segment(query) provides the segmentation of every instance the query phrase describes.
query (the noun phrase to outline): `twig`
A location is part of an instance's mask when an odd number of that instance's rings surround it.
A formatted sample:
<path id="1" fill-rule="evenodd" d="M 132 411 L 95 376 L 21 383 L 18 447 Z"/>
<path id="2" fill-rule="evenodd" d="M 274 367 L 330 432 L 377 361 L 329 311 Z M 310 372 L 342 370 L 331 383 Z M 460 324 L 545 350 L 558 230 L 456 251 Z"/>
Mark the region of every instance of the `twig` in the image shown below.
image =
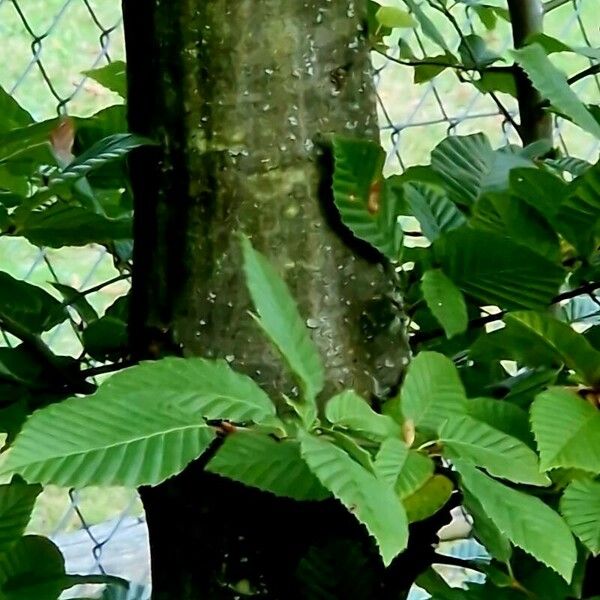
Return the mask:
<path id="1" fill-rule="evenodd" d="M 550 301 L 550 306 L 569 299 L 583 295 L 591 294 L 594 290 L 600 288 L 600 282 L 588 282 L 581 286 L 557 295 Z M 469 321 L 467 328 L 468 330 L 477 329 L 482 327 L 489 323 L 495 322 L 503 319 L 508 311 L 500 311 L 500 312 L 483 316 Z M 409 338 L 411 343 L 420 343 L 442 337 L 445 333 L 440 329 L 427 332 L 418 332 Z"/>
<path id="2" fill-rule="evenodd" d="M 107 280 L 89 288 L 77 292 L 77 294 L 72 297 L 71 300 L 63 302 L 63 306 L 69 306 L 75 303 L 79 299 L 84 297 L 88 295 L 99 291 L 106 287 L 123 280 L 130 278 L 132 276 L 128 273 L 123 273 L 111 279 Z"/>
<path id="3" fill-rule="evenodd" d="M 573 0 L 548 0 L 548 1 L 544 3 L 544 13 L 546 14 L 553 10 L 571 2 Z"/>
<path id="4" fill-rule="evenodd" d="M 138 362 L 132 359 L 128 359 L 117 363 L 112 363 L 82 370 L 79 374 L 84 379 L 91 378 L 100 375 L 115 372 L 134 365 Z"/>
<path id="5" fill-rule="evenodd" d="M 591 66 L 568 78 L 567 82 L 571 85 L 577 82 L 586 77 L 595 75 L 600 74 L 600 64 L 595 64 Z"/>
<path id="6" fill-rule="evenodd" d="M 481 75 L 486 71 L 492 70 L 489 68 L 482 68 L 478 65 L 477 60 L 468 42 L 467 42 L 463 32 L 458 22 L 452 13 L 443 5 L 432 2 L 431 7 L 440 12 L 448 19 L 457 33 L 467 51 L 474 66 L 475 67 L 469 70 L 474 70 Z M 513 118 L 509 111 L 500 100 L 494 91 L 489 90 L 488 93 L 500 112 L 508 123 L 514 128 L 516 132 L 520 135 L 521 131 L 520 127 Z"/>
<path id="7" fill-rule="evenodd" d="M 18 338 L 22 343 L 24 347 L 28 349 L 39 358 L 41 363 L 58 376 L 59 383 L 66 385 L 74 392 L 89 393 L 95 390 L 95 386 L 78 377 L 76 374 L 58 364 L 57 357 L 39 336 L 33 333 L 6 315 L 0 315 L 0 327 L 6 332 Z"/>

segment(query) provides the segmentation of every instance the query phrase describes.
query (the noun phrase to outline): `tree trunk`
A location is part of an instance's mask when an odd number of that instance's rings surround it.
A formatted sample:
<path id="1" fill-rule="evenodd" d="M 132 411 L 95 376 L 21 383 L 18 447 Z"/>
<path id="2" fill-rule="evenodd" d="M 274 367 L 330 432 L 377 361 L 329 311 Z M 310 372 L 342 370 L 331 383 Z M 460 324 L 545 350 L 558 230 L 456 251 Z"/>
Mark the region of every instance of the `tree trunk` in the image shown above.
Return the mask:
<path id="1" fill-rule="evenodd" d="M 129 75 L 129 120 L 132 131 L 153 137 L 161 148 L 142 151 L 131 161 L 135 201 L 135 244 L 131 326 L 132 343 L 137 356 L 145 358 L 174 353 L 226 358 L 234 368 L 252 376 L 276 398 L 296 392 L 292 381 L 248 314 L 250 303 L 241 272 L 238 232 L 245 232 L 284 275 L 324 357 L 327 374 L 326 395 L 350 386 L 373 400 L 397 385 L 408 356 L 403 324 L 387 278 L 374 255 L 363 250 L 341 226 L 332 208 L 330 193 L 331 159 L 321 141 L 333 133 L 377 139 L 374 91 L 365 33 L 366 1 L 196 0 L 123 0 Z M 344 536 L 362 547 L 374 565 L 380 564 L 364 529 L 335 502 L 307 504 L 284 501 L 203 472 L 200 460 L 184 473 L 153 489 L 141 490 L 150 530 L 154 599 L 177 600 L 232 598 L 248 588 L 269 598 L 306 597 L 297 584 L 297 566 L 310 547 L 320 547 Z M 406 575 L 397 573 L 394 586 L 406 588 Z M 428 554 L 429 535 L 416 554 Z"/>
<path id="2" fill-rule="evenodd" d="M 515 77 L 520 119 L 520 136 L 524 146 L 545 139 L 552 145 L 553 139 L 553 126 L 552 115 L 544 107 L 544 99 L 520 67 L 516 67 Z M 542 0 L 508 0 L 514 44 L 515 48 L 521 48 L 526 44 L 529 37 L 543 32 L 544 4 Z"/>

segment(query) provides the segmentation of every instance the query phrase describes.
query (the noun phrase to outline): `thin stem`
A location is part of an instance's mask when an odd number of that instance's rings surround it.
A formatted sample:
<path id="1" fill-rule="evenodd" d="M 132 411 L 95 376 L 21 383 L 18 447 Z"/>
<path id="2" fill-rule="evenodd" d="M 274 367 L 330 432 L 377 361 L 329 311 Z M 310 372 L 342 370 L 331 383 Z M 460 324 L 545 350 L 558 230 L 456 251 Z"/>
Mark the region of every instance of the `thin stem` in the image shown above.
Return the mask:
<path id="1" fill-rule="evenodd" d="M 442 13 L 450 22 L 457 33 L 464 47 L 465 47 L 474 66 L 473 68 L 467 70 L 474 70 L 482 76 L 484 72 L 492 70 L 490 68 L 484 68 L 480 67 L 470 45 L 466 40 L 463 32 L 457 20 L 447 7 L 441 4 L 431 3 L 432 8 Z M 504 105 L 494 91 L 490 90 L 488 93 L 490 97 L 496 105 L 498 109 L 508 123 L 521 135 L 520 131 L 520 127 L 515 121 L 509 111 Z"/>
<path id="2" fill-rule="evenodd" d="M 74 373 L 58 364 L 57 357 L 39 336 L 33 333 L 15 321 L 5 315 L 0 315 L 0 327 L 6 332 L 21 340 L 22 344 L 40 359 L 40 362 L 47 367 L 49 371 L 57 375 L 59 385 L 66 385 L 75 392 L 90 393 L 96 387 L 81 379 Z"/>
<path id="3" fill-rule="evenodd" d="M 91 378 L 100 375 L 115 372 L 134 365 L 138 362 L 134 360 L 124 360 L 117 363 L 112 363 L 95 367 L 93 367 L 80 371 L 80 376 L 84 379 Z"/>
<path id="4" fill-rule="evenodd" d="M 600 64 L 594 64 L 589 67 L 570 77 L 567 81 L 571 85 L 589 76 L 600 74 Z"/>
<path id="5" fill-rule="evenodd" d="M 96 285 L 81 291 L 77 292 L 70 301 L 63 302 L 63 306 L 68 306 L 73 304 L 79 299 L 86 296 L 99 291 L 113 284 L 123 280 L 129 279 L 132 276 L 128 273 L 123 273 L 113 278 L 100 283 Z"/>
<path id="6" fill-rule="evenodd" d="M 548 0 L 544 3 L 543 8 L 545 14 L 546 14 L 553 10 L 571 2 L 571 0 Z"/>
<path id="7" fill-rule="evenodd" d="M 550 301 L 550 306 L 554 305 L 563 301 L 583 295 L 588 295 L 600 287 L 600 282 L 587 282 L 581 286 L 557 295 Z M 498 321 L 503 319 L 507 311 L 500 311 L 500 312 L 483 316 L 469 321 L 468 326 L 468 330 L 481 328 L 487 324 Z M 416 332 L 410 339 L 411 343 L 420 343 L 443 337 L 444 333 L 441 329 L 427 332 Z"/>

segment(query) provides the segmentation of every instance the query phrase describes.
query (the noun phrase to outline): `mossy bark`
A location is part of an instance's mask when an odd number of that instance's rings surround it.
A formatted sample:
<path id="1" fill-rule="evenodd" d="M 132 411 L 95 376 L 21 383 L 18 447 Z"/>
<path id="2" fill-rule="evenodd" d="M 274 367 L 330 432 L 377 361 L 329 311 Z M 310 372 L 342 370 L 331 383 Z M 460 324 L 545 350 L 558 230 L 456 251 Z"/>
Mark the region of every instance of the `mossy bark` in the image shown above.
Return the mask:
<path id="1" fill-rule="evenodd" d="M 132 130 L 158 140 L 160 149 L 144 150 L 131 160 L 135 202 L 135 253 L 131 324 L 132 343 L 138 357 L 157 357 L 171 353 L 226 358 L 234 368 L 249 374 L 276 397 L 295 393 L 293 382 L 247 312 L 251 306 L 241 273 L 238 233 L 243 232 L 274 262 L 291 288 L 326 362 L 327 382 L 324 396 L 348 386 L 374 399 L 397 385 L 408 356 L 402 320 L 387 277 L 375 257 L 355 242 L 337 220 L 330 198 L 331 159 L 323 142 L 331 133 L 377 138 L 377 126 L 371 68 L 365 36 L 365 0 L 293 0 L 123 0 L 129 73 L 129 119 Z M 372 548 L 361 528 L 335 504 L 303 505 L 285 502 L 204 473 L 201 460 L 182 475 L 152 490 L 142 490 L 150 530 L 154 599 L 234 598 L 232 587 L 241 581 L 270 598 L 298 598 L 294 572 L 307 548 L 344 534 Z"/>

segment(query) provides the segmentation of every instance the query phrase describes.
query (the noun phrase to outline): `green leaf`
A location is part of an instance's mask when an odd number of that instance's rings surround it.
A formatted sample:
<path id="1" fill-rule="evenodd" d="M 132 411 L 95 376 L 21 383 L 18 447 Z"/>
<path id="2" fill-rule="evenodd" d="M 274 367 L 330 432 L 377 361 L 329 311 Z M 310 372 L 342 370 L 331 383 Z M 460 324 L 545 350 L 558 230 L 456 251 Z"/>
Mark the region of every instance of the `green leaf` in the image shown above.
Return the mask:
<path id="1" fill-rule="evenodd" d="M 424 520 L 430 517 L 440 510 L 449 500 L 453 490 L 453 485 L 451 481 L 443 475 L 433 475 L 417 492 L 403 499 L 403 503 L 410 523 Z"/>
<path id="2" fill-rule="evenodd" d="M 437 186 L 419 182 L 405 183 L 403 189 L 405 198 L 413 215 L 419 222 L 422 232 L 430 241 L 434 241 L 443 233 L 461 226 L 466 222 L 464 215 L 459 210 Z"/>
<path id="3" fill-rule="evenodd" d="M 585 57 L 597 60 L 600 59 L 600 48 L 595 48 L 587 46 L 575 47 L 568 45 L 556 38 L 543 33 L 538 33 L 527 38 L 528 44 L 536 43 L 542 46 L 547 55 L 560 52 L 566 52 L 575 53 Z"/>
<path id="4" fill-rule="evenodd" d="M 537 455 L 525 444 L 516 438 L 470 416 L 463 416 L 449 418 L 442 426 L 440 430 L 440 441 L 443 447 L 444 455 L 450 459 L 463 459 L 474 465 L 482 467 L 491 475 L 519 483 L 544 486 L 550 484 L 550 480 L 541 472 Z"/>
<path id="5" fill-rule="evenodd" d="M 466 331 L 468 323 L 467 307 L 462 293 L 442 271 L 436 269 L 426 271 L 422 277 L 421 286 L 423 296 L 429 309 L 443 327 L 446 337 L 450 338 Z"/>
<path id="6" fill-rule="evenodd" d="M 535 347 L 535 354 L 539 356 L 543 353 L 555 357 L 556 361 L 562 363 L 579 374 L 584 381 L 591 385 L 600 384 L 600 352 L 594 349 L 584 336 L 571 328 L 568 324 L 561 322 L 547 314 L 530 311 L 520 311 L 506 315 L 505 321 L 510 332 L 514 335 L 519 335 L 521 340 L 528 343 L 530 349 Z"/>
<path id="7" fill-rule="evenodd" d="M 572 531 L 596 557 L 600 552 L 600 482 L 587 479 L 576 479 L 568 486 L 563 495 L 560 504 L 561 513 Z"/>
<path id="8" fill-rule="evenodd" d="M 431 154 L 431 166 L 443 180 L 451 200 L 460 206 L 471 207 L 482 194 L 488 191 L 501 191 L 508 188 L 509 174 L 515 168 L 533 167 L 533 162 L 508 149 L 493 150 L 492 146 L 484 134 L 474 134 L 465 136 L 450 136 L 438 144 Z"/>
<path id="9" fill-rule="evenodd" d="M 457 59 L 450 53 L 431 56 L 426 56 L 421 59 L 414 57 L 410 59 L 414 66 L 414 73 L 413 82 L 416 84 L 424 83 L 430 81 L 450 67 L 456 65 Z"/>
<path id="10" fill-rule="evenodd" d="M 479 79 L 470 81 L 474 87 L 484 94 L 492 92 L 501 92 L 516 97 L 517 93 L 515 78 L 513 72 L 484 71 L 479 74 Z"/>
<path id="11" fill-rule="evenodd" d="M 13 234 L 22 236 L 29 240 L 32 244 L 54 248 L 59 248 L 65 246 L 83 246 L 94 243 L 101 244 L 108 244 L 116 240 L 127 240 L 132 238 L 132 219 L 130 215 L 118 218 L 111 218 L 74 205 L 60 201 L 43 210 L 29 212 L 18 224 Z"/>
<path id="12" fill-rule="evenodd" d="M 557 572 L 569 583 L 577 558 L 575 542 L 566 524 L 561 517 L 539 499 L 506 486 L 492 479 L 464 461 L 455 461 L 454 465 L 460 474 L 462 486 L 476 498 L 487 515 L 496 526 L 512 543 Z"/>
<path id="13" fill-rule="evenodd" d="M 556 220 L 560 231 L 583 255 L 588 255 L 595 250 L 600 232 L 599 222 L 600 218 L 600 163 L 596 163 L 575 180 L 570 187 L 570 192 L 558 209 Z"/>
<path id="14" fill-rule="evenodd" d="M 435 255 L 446 275 L 465 293 L 486 304 L 497 305 L 505 309 L 536 308 L 546 307 L 557 293 L 559 288 L 565 277 L 565 271 L 559 266 L 546 259 L 535 252 L 508 239 L 488 232 L 463 227 L 447 234 L 434 244 Z"/>
<path id="15" fill-rule="evenodd" d="M 531 408 L 531 423 L 540 456 L 542 469 L 546 470 L 559 467 L 576 468 L 595 473 L 600 473 L 600 412 L 590 404 L 571 391 L 561 388 L 552 388 L 538 395 Z"/>
<path id="16" fill-rule="evenodd" d="M 116 361 L 127 355 L 129 351 L 129 340 L 127 324 L 129 309 L 129 300 L 127 296 L 123 296 L 116 299 L 101 318 L 89 324 L 83 331 L 82 341 L 86 352 L 93 358 L 100 361 L 112 360 Z"/>
<path id="17" fill-rule="evenodd" d="M 85 295 L 78 290 L 70 286 L 60 283 L 53 282 L 52 284 L 55 289 L 57 289 L 64 299 L 64 304 L 72 307 L 80 316 L 83 322 L 88 323 L 98 319 L 98 315 L 94 307 L 90 304 Z"/>
<path id="18" fill-rule="evenodd" d="M 376 413 L 362 397 L 353 390 L 347 390 L 336 395 L 327 402 L 325 408 L 325 416 L 335 426 L 340 427 L 364 434 L 375 439 L 384 439 L 391 436 L 401 436 L 401 427 L 389 416 Z"/>
<path id="19" fill-rule="evenodd" d="M 104 87 L 118 94 L 125 99 L 127 96 L 127 88 L 126 65 L 123 61 L 118 60 L 110 63 L 102 67 L 90 70 L 83 71 L 83 74 L 93 79 L 99 83 Z"/>
<path id="20" fill-rule="evenodd" d="M 335 136 L 333 140 L 333 146 L 335 166 L 333 177 L 333 190 L 334 200 L 343 222 L 356 237 L 367 242 L 392 261 L 398 261 L 403 247 L 403 233 L 398 219 L 402 203 L 398 190 L 383 179 L 382 169 L 386 154 L 379 145 L 365 140 L 351 139 Z"/>
<path id="21" fill-rule="evenodd" d="M 468 414 L 476 419 L 485 423 L 506 434 L 514 437 L 521 441 L 529 447 L 535 447 L 533 435 L 529 426 L 529 420 L 527 412 L 512 402 L 508 399 L 500 400 L 484 397 L 480 398 L 469 399 L 468 404 Z"/>
<path id="22" fill-rule="evenodd" d="M 486 194 L 475 205 L 470 225 L 474 228 L 493 233 L 503 236 L 520 245 L 527 246 L 537 253 L 554 262 L 558 262 L 560 257 L 560 248 L 558 235 L 543 215 L 521 199 L 502 193 L 500 194 Z"/>
<path id="23" fill-rule="evenodd" d="M 395 7 L 383 6 L 378 9 L 376 15 L 376 19 L 381 26 L 389 28 L 412 28 L 416 26 L 416 22 L 407 11 Z"/>
<path id="24" fill-rule="evenodd" d="M 278 441 L 268 436 L 248 431 L 240 431 L 229 435 L 223 445 L 206 467 L 208 471 L 221 475 L 242 483 L 279 496 L 289 497 L 298 500 L 321 500 L 329 496 L 329 492 L 324 488 L 309 469 L 300 454 L 300 446 L 298 442 L 289 440 Z"/>
<path id="25" fill-rule="evenodd" d="M 395 486 L 395 490 L 398 496 L 403 499 L 410 496 L 423 487 L 428 480 L 434 475 L 435 465 L 432 459 L 421 452 L 411 449 L 401 469 Z"/>
<path id="26" fill-rule="evenodd" d="M 423 34 L 440 47 L 448 52 L 450 52 L 443 35 L 441 33 L 435 25 L 428 17 L 415 0 L 403 0 L 419 23 Z"/>
<path id="27" fill-rule="evenodd" d="M 73 585 L 65 572 L 64 559 L 59 549 L 48 539 L 38 536 L 25 536 L 16 543 L 10 551 L 0 555 L 0 597 L 4 600 L 57 600 L 63 590 Z"/>
<path id="28" fill-rule="evenodd" d="M 42 188 L 30 197 L 15 213 L 16 223 L 21 223 L 29 214 L 32 210 L 40 206 L 51 197 L 66 190 L 73 184 L 93 171 L 122 158 L 132 150 L 141 146 L 153 144 L 150 140 L 133 134 L 123 134 L 112 135 L 99 141 L 76 158 L 61 171 L 50 179 L 46 187 Z"/>
<path id="29" fill-rule="evenodd" d="M 72 487 L 82 487 L 92 485 L 118 485 L 127 486 L 154 485 L 179 472 L 206 449 L 214 438 L 214 431 L 199 418 L 196 422 L 188 412 L 175 409 L 179 398 L 151 390 L 141 400 L 138 387 L 138 394 L 116 396 L 106 393 L 101 389 L 96 394 L 82 398 L 75 397 L 39 410 L 30 417 L 17 437 L 1 469 L 2 474 L 19 474 L 28 481 Z"/>
<path id="30" fill-rule="evenodd" d="M 282 355 L 290 369 L 299 379 L 305 397 L 311 404 L 324 386 L 324 370 L 317 348 L 308 331 L 299 313 L 294 300 L 280 275 L 269 261 L 260 253 L 253 248 L 249 240 L 244 237 L 242 243 L 244 258 L 244 271 L 249 292 L 258 314 L 257 322 Z"/>
<path id="31" fill-rule="evenodd" d="M 510 192 L 537 210 L 557 229 L 560 225 L 556 218 L 557 211 L 569 192 L 569 187 L 563 180 L 552 173 L 541 169 L 516 169 L 510 173 Z"/>
<path id="32" fill-rule="evenodd" d="M 61 303 L 47 292 L 41 288 L 21 280 L 16 279 L 7 273 L 0 271 L 0 319 L 35 334 L 50 330 L 67 319 L 67 313 Z"/>
<path id="33" fill-rule="evenodd" d="M 34 506 L 36 500 L 42 489 L 40 485 L 29 485 L 15 478 L 10 484 L 0 485 L 0 553 L 3 553 L 22 536 L 29 522 Z"/>
<path id="34" fill-rule="evenodd" d="M 502 58 L 489 50 L 485 41 L 479 36 L 474 34 L 470 34 L 462 37 L 458 50 L 461 59 L 465 67 L 476 69 L 484 69 Z"/>
<path id="35" fill-rule="evenodd" d="M 551 102 L 553 106 L 568 117 L 576 124 L 596 137 L 600 138 L 600 125 L 568 84 L 566 75 L 552 64 L 540 44 L 535 43 L 516 50 L 510 50 L 513 57 L 526 73 L 540 93 Z"/>
<path id="36" fill-rule="evenodd" d="M 434 431 L 451 416 L 466 413 L 466 396 L 456 368 L 451 360 L 440 354 L 433 352 L 420 352 L 410 365 L 402 388 L 400 405 L 402 414 L 406 420 L 411 420 L 417 428 L 423 428 Z"/>
<path id="37" fill-rule="evenodd" d="M 144 362 L 113 375 L 101 387 L 99 392 L 111 397 L 128 396 L 137 395 L 141 398 L 163 395 L 169 398 L 169 405 L 197 416 L 209 419 L 222 419 L 237 422 L 253 421 L 258 422 L 275 415 L 275 408 L 268 396 L 250 377 L 236 372 L 223 360 L 209 360 L 201 358 L 185 358 L 167 357 L 160 360 Z"/>
<path id="38" fill-rule="evenodd" d="M 490 518 L 477 499 L 464 487 L 462 491 L 464 504 L 466 508 L 473 520 L 473 528 L 476 538 L 483 544 L 493 558 L 497 560 L 505 563 L 509 561 L 512 551 L 510 543 Z"/>
<path id="39" fill-rule="evenodd" d="M 33 118 L 26 110 L 21 107 L 15 99 L 0 86 L 0 134 L 19 128 L 26 127 L 34 122 Z"/>
<path id="40" fill-rule="evenodd" d="M 384 440 L 381 444 L 374 461 L 374 469 L 378 478 L 389 483 L 393 487 L 395 486 L 399 476 L 409 456 L 409 450 L 406 444 L 399 439 L 391 437 Z"/>
<path id="41" fill-rule="evenodd" d="M 301 447 L 302 455 L 309 467 L 321 482 L 367 529 L 376 541 L 385 565 L 389 565 L 396 556 L 406 548 L 408 540 L 408 524 L 405 510 L 392 488 L 357 463 L 338 447 L 322 439 L 305 433 L 301 437 Z"/>

